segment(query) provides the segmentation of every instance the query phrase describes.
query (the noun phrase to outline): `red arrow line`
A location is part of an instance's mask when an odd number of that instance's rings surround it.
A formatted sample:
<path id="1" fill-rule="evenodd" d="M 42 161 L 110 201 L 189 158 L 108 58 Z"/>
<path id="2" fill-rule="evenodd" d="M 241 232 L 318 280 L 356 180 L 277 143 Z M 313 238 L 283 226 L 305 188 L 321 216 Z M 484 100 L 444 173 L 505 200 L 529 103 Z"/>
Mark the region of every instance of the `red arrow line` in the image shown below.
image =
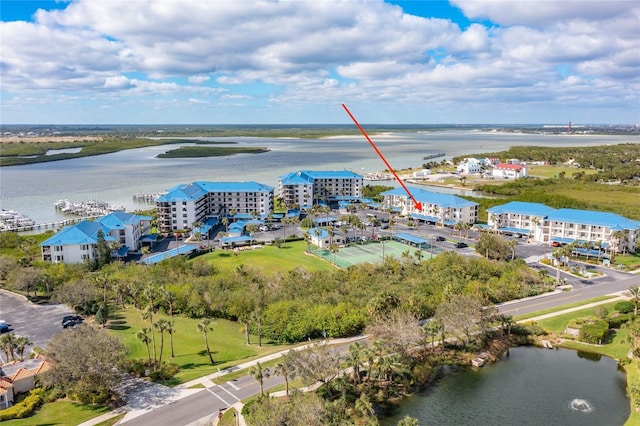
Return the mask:
<path id="1" fill-rule="evenodd" d="M 404 183 L 399 177 L 376 146 L 349 110 L 345 104 L 342 104 L 342 106 L 358 128 L 364 136 L 387 167 L 391 172 L 395 178 L 405 191 L 414 203 L 416 210 L 420 211 L 422 210 L 422 206 L 414 197 Z"/>

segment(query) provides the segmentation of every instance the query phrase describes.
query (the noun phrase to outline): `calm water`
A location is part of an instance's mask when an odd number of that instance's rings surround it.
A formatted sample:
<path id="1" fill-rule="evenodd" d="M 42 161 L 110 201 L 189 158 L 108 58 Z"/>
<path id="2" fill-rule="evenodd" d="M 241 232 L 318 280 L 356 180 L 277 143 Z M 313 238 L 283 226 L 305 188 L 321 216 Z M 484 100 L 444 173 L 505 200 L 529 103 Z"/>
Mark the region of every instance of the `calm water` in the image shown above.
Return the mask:
<path id="1" fill-rule="evenodd" d="M 65 217 L 54 210 L 53 203 L 61 198 L 75 201 L 100 200 L 134 209 L 145 206 L 133 203 L 132 196 L 139 193 L 155 193 L 182 183 L 188 183 L 197 180 L 222 181 L 240 181 L 253 180 L 277 187 L 278 177 L 292 171 L 303 169 L 330 170 L 347 169 L 361 173 L 384 170 L 385 166 L 362 136 L 318 139 L 233 138 L 211 138 L 218 141 L 234 141 L 247 146 L 266 146 L 272 151 L 262 154 L 245 154 L 228 157 L 185 159 L 156 159 L 158 154 L 175 149 L 175 145 L 137 149 L 99 156 L 22 166 L 4 167 L 0 169 L 0 194 L 1 208 L 20 211 L 40 223 L 50 222 Z M 397 133 L 372 136 L 377 146 L 394 168 L 417 167 L 424 163 L 423 156 L 435 152 L 445 152 L 448 158 L 459 155 L 502 150 L 515 145 L 561 146 L 572 145 L 580 146 L 637 142 L 637 138 L 615 136 L 542 135 L 503 133 L 484 133 L 464 130 L 429 133 Z"/>
<path id="2" fill-rule="evenodd" d="M 503 425 L 534 426 L 548 425 L 613 426 L 624 424 L 630 413 L 630 404 L 625 393 L 626 378 L 613 359 L 603 357 L 596 361 L 589 355 L 569 350 L 554 350 L 525 347 L 511 349 L 509 356 L 498 363 L 478 369 L 448 369 L 440 381 L 427 391 L 406 400 L 392 417 L 384 421 L 384 425 L 394 425 L 406 415 L 419 419 L 419 425 L 456 426 L 499 426 Z"/>

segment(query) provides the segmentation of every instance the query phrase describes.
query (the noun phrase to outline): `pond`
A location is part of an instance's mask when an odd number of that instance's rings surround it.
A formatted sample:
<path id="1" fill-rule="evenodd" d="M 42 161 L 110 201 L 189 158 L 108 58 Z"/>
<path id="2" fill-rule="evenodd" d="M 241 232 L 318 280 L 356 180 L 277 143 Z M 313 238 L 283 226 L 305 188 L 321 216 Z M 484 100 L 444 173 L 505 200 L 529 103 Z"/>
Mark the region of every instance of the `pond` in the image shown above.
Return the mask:
<path id="1" fill-rule="evenodd" d="M 630 413 L 630 403 L 625 393 L 626 377 L 614 359 L 570 350 L 556 349 L 552 350 L 528 347 L 513 348 L 500 362 L 481 368 L 446 367 L 436 383 L 425 391 L 403 401 L 393 415 L 383 421 L 382 425 L 396 425 L 398 421 L 407 415 L 418 419 L 420 425 L 456 426 L 469 425 L 479 426 L 513 425 L 526 426 L 549 425 L 612 426 L 624 424 Z"/>

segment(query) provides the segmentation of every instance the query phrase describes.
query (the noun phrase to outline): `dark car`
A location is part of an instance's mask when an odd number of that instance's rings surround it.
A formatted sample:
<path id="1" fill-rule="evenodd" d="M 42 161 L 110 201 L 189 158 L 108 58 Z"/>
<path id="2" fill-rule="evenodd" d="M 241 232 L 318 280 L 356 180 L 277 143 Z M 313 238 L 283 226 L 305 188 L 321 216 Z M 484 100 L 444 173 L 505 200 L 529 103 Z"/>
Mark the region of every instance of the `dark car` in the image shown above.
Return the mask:
<path id="1" fill-rule="evenodd" d="M 0 320 L 0 333 L 8 332 L 9 330 L 9 324 L 4 320 Z"/>
<path id="2" fill-rule="evenodd" d="M 68 316 L 64 316 L 62 320 L 62 324 L 63 328 L 75 327 L 76 325 L 80 324 L 83 320 L 82 316 L 76 315 L 66 315 Z"/>
<path id="3" fill-rule="evenodd" d="M 437 241 L 441 242 L 446 240 L 446 238 L 441 236 L 437 236 L 436 238 L 436 242 Z"/>
<path id="4" fill-rule="evenodd" d="M 458 248 L 465 248 L 469 246 L 465 243 L 463 242 L 459 242 L 455 244 L 455 247 Z"/>

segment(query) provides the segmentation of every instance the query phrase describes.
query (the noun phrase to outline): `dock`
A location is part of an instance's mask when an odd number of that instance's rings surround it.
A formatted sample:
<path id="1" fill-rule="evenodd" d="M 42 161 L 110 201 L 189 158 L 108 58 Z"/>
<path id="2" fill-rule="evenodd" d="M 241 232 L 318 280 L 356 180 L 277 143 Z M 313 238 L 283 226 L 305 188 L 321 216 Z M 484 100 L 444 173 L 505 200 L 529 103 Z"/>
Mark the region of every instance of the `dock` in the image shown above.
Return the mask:
<path id="1" fill-rule="evenodd" d="M 440 152 L 438 153 L 434 153 L 423 156 L 423 160 L 427 160 L 435 158 L 444 157 L 446 154 L 444 152 Z"/>

